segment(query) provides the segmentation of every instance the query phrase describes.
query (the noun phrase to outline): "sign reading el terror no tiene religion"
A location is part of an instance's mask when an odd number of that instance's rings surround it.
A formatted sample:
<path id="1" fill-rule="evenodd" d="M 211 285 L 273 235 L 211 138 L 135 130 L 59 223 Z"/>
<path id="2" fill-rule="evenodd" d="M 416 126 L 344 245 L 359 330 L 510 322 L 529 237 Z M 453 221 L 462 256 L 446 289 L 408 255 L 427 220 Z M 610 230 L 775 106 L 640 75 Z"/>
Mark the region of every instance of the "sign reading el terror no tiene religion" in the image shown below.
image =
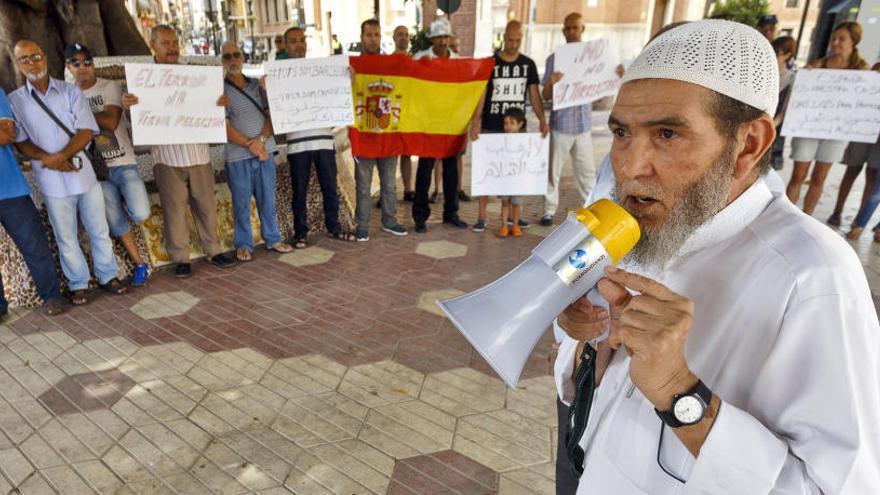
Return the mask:
<path id="1" fill-rule="evenodd" d="M 199 143 L 223 143 L 227 142 L 225 115 L 225 109 L 216 103 L 223 94 L 223 67 L 153 64 L 126 64 L 125 69 L 128 92 L 138 97 L 138 104 L 130 108 L 133 140 L 135 145 L 153 145 Z"/>

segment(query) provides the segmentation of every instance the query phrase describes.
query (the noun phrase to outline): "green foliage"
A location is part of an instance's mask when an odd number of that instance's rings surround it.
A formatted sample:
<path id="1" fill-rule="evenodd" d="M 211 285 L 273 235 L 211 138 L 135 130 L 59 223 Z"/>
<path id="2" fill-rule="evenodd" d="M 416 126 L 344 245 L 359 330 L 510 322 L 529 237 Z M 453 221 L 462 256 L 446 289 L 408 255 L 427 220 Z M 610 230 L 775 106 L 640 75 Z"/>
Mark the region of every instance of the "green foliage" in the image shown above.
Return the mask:
<path id="1" fill-rule="evenodd" d="M 410 38 L 410 52 L 414 54 L 414 53 L 431 47 L 431 42 L 428 36 L 428 31 L 424 30 L 417 26 L 414 34 Z"/>
<path id="2" fill-rule="evenodd" d="M 763 16 L 769 14 L 768 0 L 723 0 L 714 4 L 709 17 L 722 16 L 727 19 L 745 24 L 756 28 L 759 19 Z"/>

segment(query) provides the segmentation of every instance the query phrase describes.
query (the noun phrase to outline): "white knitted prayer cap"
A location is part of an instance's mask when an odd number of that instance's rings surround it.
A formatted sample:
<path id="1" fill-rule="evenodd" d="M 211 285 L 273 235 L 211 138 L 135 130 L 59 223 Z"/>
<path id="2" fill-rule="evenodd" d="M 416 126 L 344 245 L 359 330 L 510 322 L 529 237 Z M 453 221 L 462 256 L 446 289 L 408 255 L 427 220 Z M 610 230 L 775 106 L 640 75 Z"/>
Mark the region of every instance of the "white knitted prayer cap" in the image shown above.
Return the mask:
<path id="1" fill-rule="evenodd" d="M 622 83 L 643 79 L 671 79 L 687 82 L 705 87 L 761 110 L 772 116 L 775 114 L 778 98 L 779 73 L 775 53 L 769 42 L 757 30 L 744 24 L 721 20 L 700 20 L 674 28 L 658 37 L 647 46 L 625 72 Z"/>

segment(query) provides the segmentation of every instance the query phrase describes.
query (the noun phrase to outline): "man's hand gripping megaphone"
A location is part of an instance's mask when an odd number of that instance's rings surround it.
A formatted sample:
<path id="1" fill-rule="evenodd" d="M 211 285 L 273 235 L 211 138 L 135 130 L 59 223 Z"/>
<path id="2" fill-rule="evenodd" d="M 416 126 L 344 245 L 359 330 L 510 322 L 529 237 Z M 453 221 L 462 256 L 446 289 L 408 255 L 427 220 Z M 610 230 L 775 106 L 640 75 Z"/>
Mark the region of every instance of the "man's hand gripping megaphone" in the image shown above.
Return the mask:
<path id="1" fill-rule="evenodd" d="M 623 347 L 630 357 L 630 376 L 634 384 L 651 403 L 660 410 L 668 410 L 674 394 L 687 389 L 697 382 L 697 378 L 690 370 L 685 359 L 685 345 L 693 318 L 694 306 L 691 300 L 674 292 L 655 280 L 611 266 L 605 268 L 605 277 L 598 283 L 597 290 L 608 304 L 608 309 L 598 305 L 598 298 L 579 298 L 559 315 L 557 323 L 571 338 L 580 341 L 576 356 L 588 342 L 597 348 L 597 371 L 606 363 L 611 351 Z M 597 372 L 597 382 L 601 374 Z"/>

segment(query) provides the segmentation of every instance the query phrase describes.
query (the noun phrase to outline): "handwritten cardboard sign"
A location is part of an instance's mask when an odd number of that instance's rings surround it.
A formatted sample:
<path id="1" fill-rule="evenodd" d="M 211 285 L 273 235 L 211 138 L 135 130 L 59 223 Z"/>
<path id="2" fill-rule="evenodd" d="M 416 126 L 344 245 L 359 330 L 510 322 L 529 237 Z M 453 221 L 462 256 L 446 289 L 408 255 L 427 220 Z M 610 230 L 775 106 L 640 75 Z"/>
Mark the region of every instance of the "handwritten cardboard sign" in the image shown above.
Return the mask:
<path id="1" fill-rule="evenodd" d="M 125 67 L 127 91 L 137 96 L 140 102 L 131 108 L 131 122 L 134 145 L 148 145 L 202 143 L 226 143 L 225 109 L 216 103 L 223 94 L 223 67 L 127 63 Z"/>
<path id="2" fill-rule="evenodd" d="M 548 184 L 549 156 L 549 139 L 542 138 L 540 133 L 500 133 L 498 134 L 481 134 L 479 139 L 472 142 L 472 194 L 477 196 L 486 195 L 545 195 Z"/>
<path id="3" fill-rule="evenodd" d="M 837 140 L 853 142 L 876 143 L 880 131 L 880 73 L 875 71 L 853 70 L 812 69 L 798 71 L 794 83 L 785 115 L 781 135 L 786 136 Z"/>
<path id="4" fill-rule="evenodd" d="M 553 86 L 553 110 L 587 104 L 616 92 L 620 84 L 620 79 L 616 72 L 616 68 L 619 64 L 619 51 L 616 42 L 610 38 L 601 38 L 592 41 L 562 44 L 554 53 L 554 70 L 563 73 L 563 78 Z"/>
<path id="5" fill-rule="evenodd" d="M 347 56 L 332 56 L 321 58 L 280 60 L 266 63 L 266 87 L 274 131 L 278 134 L 313 129 L 352 125 L 354 120 L 349 63 Z"/>

